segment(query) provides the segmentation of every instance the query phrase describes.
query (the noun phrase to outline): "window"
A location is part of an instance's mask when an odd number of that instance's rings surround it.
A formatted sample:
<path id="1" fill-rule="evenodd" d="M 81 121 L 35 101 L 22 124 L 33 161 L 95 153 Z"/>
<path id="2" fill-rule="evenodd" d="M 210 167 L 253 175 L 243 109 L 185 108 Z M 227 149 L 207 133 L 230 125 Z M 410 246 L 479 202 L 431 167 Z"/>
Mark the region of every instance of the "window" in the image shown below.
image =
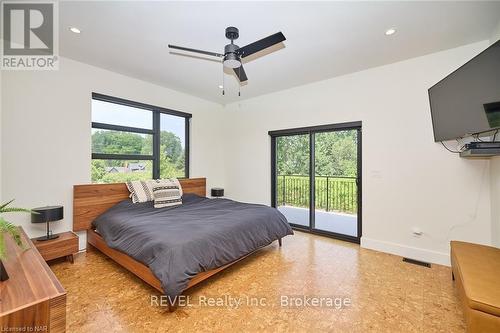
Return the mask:
<path id="1" fill-rule="evenodd" d="M 130 180 L 139 180 L 165 178 L 189 178 L 189 122 L 191 114 L 181 112 L 94 93 L 92 93 L 92 128 L 91 132 L 92 142 L 91 178 L 93 183 L 109 183 L 124 182 Z"/>

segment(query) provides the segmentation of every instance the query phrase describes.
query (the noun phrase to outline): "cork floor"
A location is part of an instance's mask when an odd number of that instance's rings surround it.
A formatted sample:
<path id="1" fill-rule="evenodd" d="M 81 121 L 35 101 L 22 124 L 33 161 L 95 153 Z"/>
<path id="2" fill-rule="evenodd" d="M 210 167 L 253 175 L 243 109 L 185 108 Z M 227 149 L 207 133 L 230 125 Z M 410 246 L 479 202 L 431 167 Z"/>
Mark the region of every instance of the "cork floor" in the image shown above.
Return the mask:
<path id="1" fill-rule="evenodd" d="M 190 304 L 170 313 L 159 303 L 159 293 L 94 249 L 76 256 L 74 265 L 67 262 L 52 263 L 51 267 L 67 291 L 67 332 L 76 332 L 258 332 L 464 332 L 465 328 L 461 309 L 448 267 L 434 265 L 431 269 L 402 262 L 400 257 L 360 248 L 356 245 L 319 236 L 296 232 L 294 236 L 285 237 L 281 248 L 275 243 L 187 291 L 184 301 Z"/>

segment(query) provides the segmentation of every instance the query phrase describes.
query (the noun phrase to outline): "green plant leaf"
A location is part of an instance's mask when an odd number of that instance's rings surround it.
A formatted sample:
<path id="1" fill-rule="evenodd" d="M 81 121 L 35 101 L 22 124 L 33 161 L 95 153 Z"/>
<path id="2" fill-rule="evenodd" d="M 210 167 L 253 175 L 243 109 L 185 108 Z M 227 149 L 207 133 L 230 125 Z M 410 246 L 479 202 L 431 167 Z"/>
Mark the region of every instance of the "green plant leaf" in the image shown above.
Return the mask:
<path id="1" fill-rule="evenodd" d="M 11 203 L 16 199 L 13 199 L 9 201 L 4 204 L 3 203 L 0 207 L 0 212 Z"/>
<path id="2" fill-rule="evenodd" d="M 12 203 L 15 199 L 13 199 L 1 205 L 0 208 L 0 213 L 18 212 L 22 212 L 36 214 L 40 214 L 30 209 L 21 208 L 13 207 L 7 207 L 8 205 Z"/>
<path id="3" fill-rule="evenodd" d="M 21 236 L 20 229 L 16 226 L 7 221 L 2 217 L 0 215 L 0 260 L 5 258 L 7 254 L 5 238 L 5 234 L 9 234 L 17 245 L 23 250 L 27 249 L 23 242 Z M 14 199 L 0 205 L 0 213 L 9 213 L 16 212 L 29 213 L 40 214 L 29 209 L 13 207 L 8 207 L 14 200 Z"/>
<path id="4" fill-rule="evenodd" d="M 11 223 L 7 221 L 2 217 L 0 217 L 0 230 L 2 230 L 4 232 L 9 232 L 14 228 L 18 228 L 15 226 Z"/>
<path id="5" fill-rule="evenodd" d="M 0 259 L 4 259 L 6 256 L 5 233 L 9 234 L 13 239 L 18 246 L 23 250 L 27 249 L 22 241 L 20 231 L 18 227 L 5 220 L 4 218 L 0 217 Z"/>
<path id="6" fill-rule="evenodd" d="M 40 214 L 37 212 L 33 211 L 29 209 L 20 208 L 12 207 L 8 207 L 10 208 L 5 208 L 2 210 L 0 210 L 0 213 L 18 212 L 22 212 L 29 213 Z"/>
<path id="7" fill-rule="evenodd" d="M 0 232 L 0 260 L 2 260 L 6 258 L 6 247 L 5 240 L 3 232 Z"/>

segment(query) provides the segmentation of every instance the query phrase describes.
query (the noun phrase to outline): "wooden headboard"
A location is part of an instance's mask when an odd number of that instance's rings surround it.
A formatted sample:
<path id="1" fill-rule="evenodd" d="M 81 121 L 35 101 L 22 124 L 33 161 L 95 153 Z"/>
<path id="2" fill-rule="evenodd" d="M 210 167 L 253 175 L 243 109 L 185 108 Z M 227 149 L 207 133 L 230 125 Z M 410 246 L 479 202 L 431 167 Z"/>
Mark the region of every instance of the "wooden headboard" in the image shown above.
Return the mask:
<path id="1" fill-rule="evenodd" d="M 99 184 L 74 185 L 73 194 L 73 231 L 83 231 L 91 228 L 92 221 L 98 216 L 119 202 L 129 198 L 129 192 L 125 183 Z M 179 179 L 184 193 L 193 193 L 202 196 L 206 196 L 206 178 L 191 178 L 189 179 Z"/>

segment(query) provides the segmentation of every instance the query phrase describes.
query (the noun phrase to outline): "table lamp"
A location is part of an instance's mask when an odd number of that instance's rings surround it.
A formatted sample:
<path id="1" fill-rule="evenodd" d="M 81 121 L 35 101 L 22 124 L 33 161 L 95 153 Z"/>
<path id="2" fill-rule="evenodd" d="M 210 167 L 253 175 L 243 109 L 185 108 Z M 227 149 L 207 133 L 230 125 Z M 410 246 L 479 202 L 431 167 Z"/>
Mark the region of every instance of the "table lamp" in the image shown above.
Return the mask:
<path id="1" fill-rule="evenodd" d="M 224 197 L 224 189 L 222 188 L 212 188 L 211 191 L 211 196 L 215 198 Z"/>
<path id="2" fill-rule="evenodd" d="M 49 228 L 49 223 L 53 221 L 63 220 L 63 206 L 45 206 L 47 207 L 42 207 L 31 209 L 38 214 L 32 213 L 31 218 L 31 223 L 46 223 L 46 228 L 47 232 L 46 236 L 41 237 L 35 239 L 41 241 L 46 241 L 51 239 L 55 239 L 59 237 L 59 235 L 53 235 Z"/>

